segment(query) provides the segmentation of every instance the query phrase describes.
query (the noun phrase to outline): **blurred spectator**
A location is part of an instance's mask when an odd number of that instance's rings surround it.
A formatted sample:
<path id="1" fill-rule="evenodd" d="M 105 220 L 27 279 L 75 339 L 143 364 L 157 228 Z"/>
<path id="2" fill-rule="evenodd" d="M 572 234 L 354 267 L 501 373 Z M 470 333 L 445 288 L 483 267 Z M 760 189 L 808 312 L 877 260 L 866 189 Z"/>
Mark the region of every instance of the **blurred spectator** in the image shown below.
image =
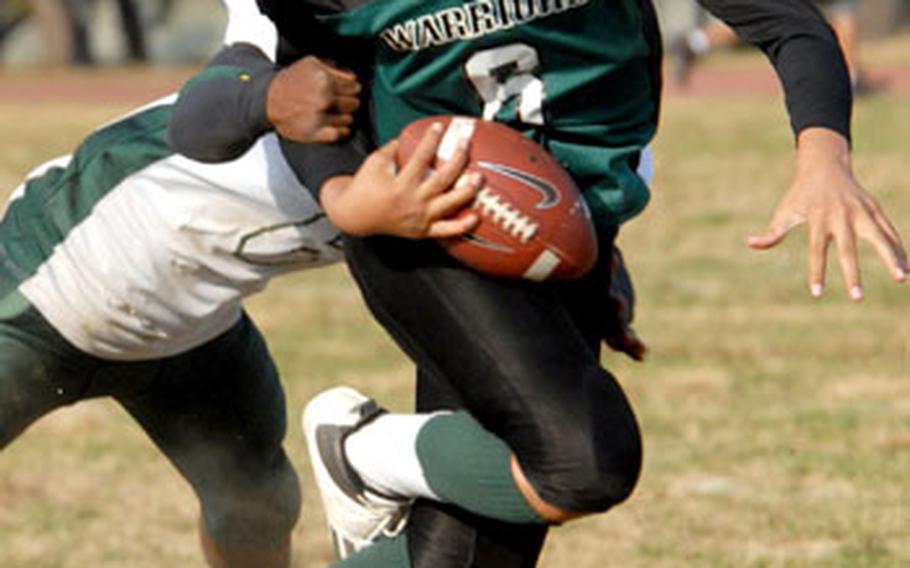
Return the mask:
<path id="1" fill-rule="evenodd" d="M 0 46 L 2 46 L 2 41 L 18 24 L 25 20 L 28 14 L 28 0 L 8 0 L 0 4 Z"/>
<path id="2" fill-rule="evenodd" d="M 29 0 L 29 7 L 32 15 L 36 20 L 41 31 L 44 42 L 46 56 L 48 64 L 57 65 L 64 64 L 72 61 L 73 47 L 75 42 L 74 29 L 71 23 L 70 13 L 67 4 L 61 0 Z"/>
<path id="3" fill-rule="evenodd" d="M 96 0 L 2 0 L 0 4 L 0 45 L 20 23 L 29 18 L 33 19 L 40 31 L 46 62 L 51 65 L 80 64 L 92 64 L 96 62 L 91 43 L 91 33 L 96 14 Z M 138 2 L 134 0 L 112 0 L 117 12 L 120 23 L 120 32 L 124 40 L 124 56 L 129 62 L 145 62 L 148 57 L 146 35 Z M 160 0 L 159 15 L 166 15 L 172 7 L 174 0 Z"/>
<path id="4" fill-rule="evenodd" d="M 68 61 L 72 63 L 83 64 L 95 64 L 95 58 L 91 47 L 90 32 L 96 5 L 96 0 L 36 0 L 44 2 L 55 2 L 64 4 L 70 29 L 70 51 Z M 143 62 L 147 60 L 147 52 L 145 34 L 139 11 L 134 0 L 115 0 L 121 26 L 120 30 L 125 41 L 125 58 L 132 62 Z"/>
<path id="5" fill-rule="evenodd" d="M 817 4 L 823 9 L 837 36 L 849 68 L 854 89 L 857 90 L 865 80 L 858 59 L 859 31 L 859 0 L 816 0 Z"/>
<path id="6" fill-rule="evenodd" d="M 704 11 L 700 10 L 700 25 L 675 40 L 671 46 L 671 80 L 678 85 L 686 85 L 698 58 L 712 51 L 729 47 L 738 44 L 739 40 L 733 31 L 720 21 L 706 16 Z M 859 0 L 814 0 L 815 4 L 824 12 L 837 36 L 849 68 L 854 92 L 861 95 L 870 91 L 874 86 L 862 68 L 858 57 L 859 39 Z"/>

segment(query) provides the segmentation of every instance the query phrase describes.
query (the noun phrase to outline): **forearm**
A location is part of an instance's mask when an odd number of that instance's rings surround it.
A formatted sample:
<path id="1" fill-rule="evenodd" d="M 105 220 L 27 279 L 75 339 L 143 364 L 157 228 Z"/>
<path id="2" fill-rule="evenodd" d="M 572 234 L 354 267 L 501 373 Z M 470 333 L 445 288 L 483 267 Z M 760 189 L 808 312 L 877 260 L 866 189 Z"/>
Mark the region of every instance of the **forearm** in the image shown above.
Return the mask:
<path id="1" fill-rule="evenodd" d="M 332 144 L 301 144 L 282 139 L 281 146 L 284 157 L 303 185 L 310 189 L 316 199 L 324 206 L 325 194 L 328 182 L 334 178 L 349 179 L 358 169 L 374 147 L 372 139 L 360 129 L 344 142 Z"/>
<path id="2" fill-rule="evenodd" d="M 733 28 L 742 39 L 761 48 L 771 61 L 783 85 L 792 129 L 797 134 L 810 127 L 823 127 L 839 133 L 849 142 L 852 101 L 852 96 L 847 68 L 835 35 L 816 8 L 807 0 L 698 0 L 702 5 Z"/>

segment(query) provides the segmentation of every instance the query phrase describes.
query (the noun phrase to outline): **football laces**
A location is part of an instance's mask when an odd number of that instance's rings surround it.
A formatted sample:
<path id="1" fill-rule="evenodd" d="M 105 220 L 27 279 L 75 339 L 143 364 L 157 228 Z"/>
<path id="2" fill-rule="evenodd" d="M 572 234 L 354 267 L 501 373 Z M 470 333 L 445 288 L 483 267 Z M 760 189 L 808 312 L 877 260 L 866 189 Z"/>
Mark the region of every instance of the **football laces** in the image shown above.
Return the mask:
<path id="1" fill-rule="evenodd" d="M 488 218 L 504 231 L 524 243 L 528 242 L 537 232 L 540 225 L 530 217 L 524 214 L 500 195 L 485 187 L 479 192 L 474 201 L 473 206 L 480 211 L 482 215 Z"/>

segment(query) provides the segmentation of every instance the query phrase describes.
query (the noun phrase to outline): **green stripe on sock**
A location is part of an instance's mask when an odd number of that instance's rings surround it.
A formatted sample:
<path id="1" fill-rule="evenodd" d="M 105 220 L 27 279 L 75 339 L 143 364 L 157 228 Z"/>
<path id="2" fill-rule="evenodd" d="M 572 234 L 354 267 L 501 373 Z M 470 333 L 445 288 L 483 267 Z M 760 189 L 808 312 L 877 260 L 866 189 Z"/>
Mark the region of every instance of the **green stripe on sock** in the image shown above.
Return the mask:
<path id="1" fill-rule="evenodd" d="M 333 565 L 332 568 L 407 568 L 411 566 L 407 543 L 406 535 L 403 531 L 393 539 L 382 539 L 357 553 Z"/>
<path id="2" fill-rule="evenodd" d="M 510 463 L 511 451 L 505 443 L 482 427 L 478 422 L 465 412 L 442 414 L 428 421 L 420 431 L 416 443 L 416 450 L 427 484 L 441 499 L 483 516 L 514 523 L 538 523 L 543 521 L 529 505 L 516 486 L 511 474 Z"/>

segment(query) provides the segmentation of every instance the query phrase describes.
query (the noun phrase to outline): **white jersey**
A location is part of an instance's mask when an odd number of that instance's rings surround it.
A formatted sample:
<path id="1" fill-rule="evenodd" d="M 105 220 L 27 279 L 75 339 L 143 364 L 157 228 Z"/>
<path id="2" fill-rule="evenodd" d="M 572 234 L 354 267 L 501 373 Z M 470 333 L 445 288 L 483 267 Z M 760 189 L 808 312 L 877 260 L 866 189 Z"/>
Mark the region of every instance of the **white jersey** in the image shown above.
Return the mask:
<path id="1" fill-rule="evenodd" d="M 278 42 L 278 34 L 273 22 L 261 13 L 255 0 L 222 0 L 227 12 L 227 24 L 224 34 L 224 44 L 228 45 L 239 42 L 249 43 L 256 46 L 265 54 L 273 58 L 277 50 Z"/>
<path id="2" fill-rule="evenodd" d="M 38 171 L 13 196 L 0 229 L 0 261 L 6 267 L 4 280 L 16 280 L 19 290 L 66 339 L 85 352 L 107 359 L 138 360 L 174 355 L 201 344 L 228 330 L 240 317 L 242 298 L 264 288 L 272 277 L 293 270 L 335 262 L 341 258 L 339 235 L 285 161 L 275 135 L 263 136 L 244 156 L 232 162 L 211 165 L 195 162 L 170 152 L 166 143 L 166 127 L 172 100 L 164 99 L 94 133 L 69 159 L 58 159 Z"/>

